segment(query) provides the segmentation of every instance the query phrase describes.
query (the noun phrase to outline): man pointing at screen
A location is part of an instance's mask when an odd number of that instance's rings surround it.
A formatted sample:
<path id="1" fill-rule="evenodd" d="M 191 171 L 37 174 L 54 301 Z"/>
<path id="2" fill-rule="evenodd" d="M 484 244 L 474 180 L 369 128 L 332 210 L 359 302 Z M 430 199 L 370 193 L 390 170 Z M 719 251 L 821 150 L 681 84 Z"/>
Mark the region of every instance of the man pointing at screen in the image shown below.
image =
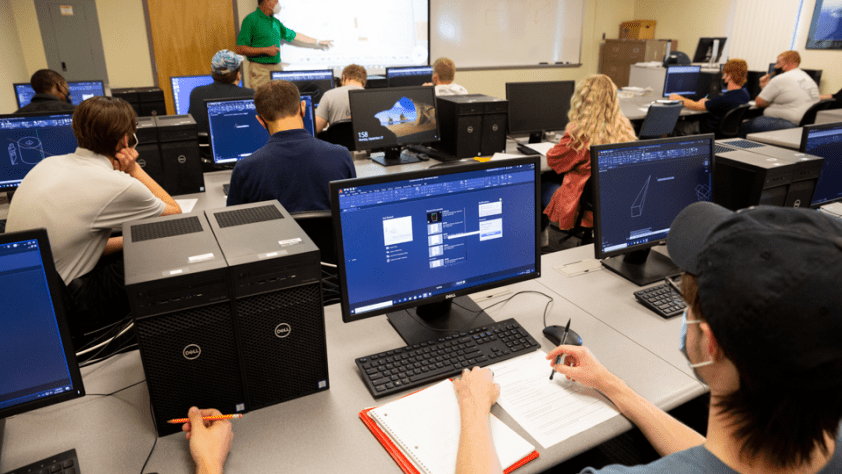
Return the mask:
<path id="1" fill-rule="evenodd" d="M 249 87 L 255 89 L 269 81 L 271 72 L 275 70 L 281 70 L 280 61 L 280 45 L 281 40 L 289 42 L 295 40 L 303 45 L 324 50 L 330 48 L 333 44 L 332 40 L 318 40 L 297 32 L 285 27 L 274 15 L 280 14 L 281 8 L 277 0 L 258 0 L 258 6 L 256 10 L 244 18 L 240 32 L 237 38 L 236 53 L 247 57 L 249 61 Z"/>

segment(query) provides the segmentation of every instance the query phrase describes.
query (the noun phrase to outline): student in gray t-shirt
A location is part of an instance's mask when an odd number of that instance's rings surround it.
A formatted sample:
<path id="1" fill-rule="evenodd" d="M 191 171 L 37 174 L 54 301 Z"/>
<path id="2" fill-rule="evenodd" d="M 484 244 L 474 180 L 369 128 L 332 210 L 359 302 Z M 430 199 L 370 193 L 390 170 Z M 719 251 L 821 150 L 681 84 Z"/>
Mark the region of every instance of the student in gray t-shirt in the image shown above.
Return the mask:
<path id="1" fill-rule="evenodd" d="M 316 110 L 316 133 L 320 132 L 331 123 L 350 119 L 351 115 L 348 90 L 364 89 L 367 79 L 367 74 L 365 69 L 361 66 L 353 64 L 343 68 L 341 83 L 341 87 L 330 90 L 324 93 Z"/>
<path id="2" fill-rule="evenodd" d="M 667 243 L 670 257 L 685 271 L 681 290 L 687 305 L 677 343 L 697 378 L 711 388 L 707 438 L 692 430 L 633 391 L 624 382 L 601 365 L 586 347 L 561 345 L 546 355 L 555 371 L 581 385 L 599 390 L 643 433 L 662 458 L 650 464 L 633 467 L 610 465 L 601 470 L 585 469 L 586 473 L 701 473 L 796 472 L 826 474 L 842 472 L 842 343 L 842 294 L 839 290 L 842 268 L 842 220 L 810 210 L 765 206 L 734 212 L 707 201 L 689 205 L 673 221 Z M 501 388 L 494 385 L 491 370 L 475 368 L 454 382 L 461 413 L 461 433 L 456 472 L 501 472 L 486 420 Z M 564 363 L 553 365 L 556 357 L 565 355 Z"/>

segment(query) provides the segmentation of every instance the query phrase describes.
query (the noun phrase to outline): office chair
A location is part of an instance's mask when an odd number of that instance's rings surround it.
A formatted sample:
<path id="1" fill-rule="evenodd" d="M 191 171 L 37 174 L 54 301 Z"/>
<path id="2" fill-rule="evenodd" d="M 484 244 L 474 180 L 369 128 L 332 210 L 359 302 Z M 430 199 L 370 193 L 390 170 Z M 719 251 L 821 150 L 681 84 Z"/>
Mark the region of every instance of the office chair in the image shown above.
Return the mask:
<path id="1" fill-rule="evenodd" d="M 337 122 L 329 124 L 329 127 L 318 134 L 317 138 L 333 144 L 344 146 L 350 151 L 355 151 L 355 145 L 351 120 L 342 120 Z"/>
<path id="2" fill-rule="evenodd" d="M 559 229 L 562 233 L 566 234 L 563 238 L 559 240 L 559 244 L 563 243 L 573 237 L 579 238 L 579 245 L 586 245 L 594 242 L 593 232 L 593 228 L 587 227 L 583 227 L 581 223 L 586 211 L 593 212 L 594 208 L 593 190 L 592 179 L 588 178 L 582 193 L 579 198 L 579 207 L 575 220 L 574 227 L 568 230 L 563 230 Z"/>
<path id="3" fill-rule="evenodd" d="M 651 138 L 655 138 L 671 134 L 675 128 L 680 113 L 683 107 L 682 103 L 674 104 L 659 104 L 655 103 L 650 105 L 649 109 L 640 129 L 639 136 L 640 139 Z"/>
<path id="4" fill-rule="evenodd" d="M 815 123 L 817 112 L 828 109 L 837 102 L 833 99 L 825 99 L 820 101 L 812 106 L 806 111 L 799 124 L 800 128 L 806 125 L 811 125 Z"/>
<path id="5" fill-rule="evenodd" d="M 751 107 L 749 104 L 744 104 L 728 111 L 723 117 L 719 125 L 715 131 L 715 138 L 717 139 L 734 138 L 738 136 L 740 126 L 746 113 Z"/>

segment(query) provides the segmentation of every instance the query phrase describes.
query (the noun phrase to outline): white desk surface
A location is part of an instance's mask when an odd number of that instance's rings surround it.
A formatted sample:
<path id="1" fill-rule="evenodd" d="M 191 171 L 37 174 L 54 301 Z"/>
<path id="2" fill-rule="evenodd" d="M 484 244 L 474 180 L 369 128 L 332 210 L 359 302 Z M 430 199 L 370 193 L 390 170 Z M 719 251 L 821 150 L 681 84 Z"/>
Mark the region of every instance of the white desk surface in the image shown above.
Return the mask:
<path id="1" fill-rule="evenodd" d="M 619 99 L 621 111 L 629 120 L 643 120 L 646 116 L 648 112 L 648 107 L 652 102 L 666 98 L 660 96 L 660 93 L 652 93 L 651 95 L 641 96 L 636 96 L 629 98 L 623 98 Z M 696 111 L 683 107 L 679 116 L 686 116 L 706 114 L 706 111 Z"/>
<path id="2" fill-rule="evenodd" d="M 749 134 L 745 137 L 750 140 L 799 151 L 802 137 L 802 127 L 796 128 L 754 133 Z"/>
<path id="3" fill-rule="evenodd" d="M 815 124 L 824 124 L 831 123 L 842 122 L 842 109 L 835 109 L 833 110 L 829 110 L 819 111 L 816 117 Z"/>

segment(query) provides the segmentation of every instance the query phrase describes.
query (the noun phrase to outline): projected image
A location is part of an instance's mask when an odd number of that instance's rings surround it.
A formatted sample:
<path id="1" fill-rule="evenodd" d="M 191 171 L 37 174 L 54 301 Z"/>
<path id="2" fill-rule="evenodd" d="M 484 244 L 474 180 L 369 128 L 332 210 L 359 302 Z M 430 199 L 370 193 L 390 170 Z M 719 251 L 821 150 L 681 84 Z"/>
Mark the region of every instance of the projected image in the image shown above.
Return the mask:
<path id="1" fill-rule="evenodd" d="M 402 137 L 436 129 L 435 112 L 433 105 L 415 102 L 403 96 L 391 109 L 375 114 L 381 125 L 393 133 L 398 137 Z"/>
<path id="2" fill-rule="evenodd" d="M 806 46 L 809 49 L 842 49 L 842 0 L 817 0 Z"/>

